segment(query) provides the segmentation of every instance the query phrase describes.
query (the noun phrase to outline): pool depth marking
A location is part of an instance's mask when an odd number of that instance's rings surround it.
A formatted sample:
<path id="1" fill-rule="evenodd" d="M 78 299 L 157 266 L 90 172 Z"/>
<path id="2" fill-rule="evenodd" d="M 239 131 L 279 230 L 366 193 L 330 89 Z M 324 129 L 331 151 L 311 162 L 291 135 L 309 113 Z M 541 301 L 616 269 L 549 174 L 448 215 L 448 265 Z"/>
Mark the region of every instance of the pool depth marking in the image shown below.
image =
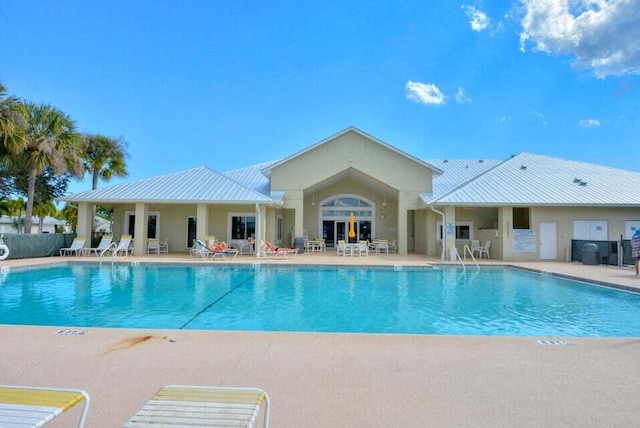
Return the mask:
<path id="1" fill-rule="evenodd" d="M 192 322 L 199 316 L 206 311 L 216 304 L 221 300 L 234 291 L 254 278 L 255 274 L 250 276 L 246 279 L 225 293 L 214 301 L 198 312 L 190 319 L 182 325 L 179 329 L 183 329 Z"/>

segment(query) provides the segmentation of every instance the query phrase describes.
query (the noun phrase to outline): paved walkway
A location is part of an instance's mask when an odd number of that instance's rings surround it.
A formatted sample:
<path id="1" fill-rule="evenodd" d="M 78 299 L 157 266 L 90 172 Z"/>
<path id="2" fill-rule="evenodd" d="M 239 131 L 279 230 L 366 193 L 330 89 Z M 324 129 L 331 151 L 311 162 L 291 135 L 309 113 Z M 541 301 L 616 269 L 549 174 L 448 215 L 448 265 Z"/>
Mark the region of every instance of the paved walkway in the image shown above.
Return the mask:
<path id="1" fill-rule="evenodd" d="M 282 333 L 104 329 L 77 329 L 86 335 L 58 334 L 59 327 L 0 326 L 0 383 L 8 384 L 83 388 L 89 391 L 92 400 L 88 421 L 89 427 L 119 427 L 161 386 L 172 383 L 262 387 L 272 396 L 272 427 L 551 427 L 640 427 L 640 338 L 606 339 L 560 338 L 574 344 L 566 346 L 541 346 L 537 340 L 554 338 L 411 335 Z M 640 286 L 631 269 L 563 263 L 517 263 L 521 266 L 631 287 Z M 379 255 L 357 258 L 313 253 L 286 260 L 269 260 L 264 263 L 356 264 L 424 264 L 441 262 L 418 256 Z M 174 254 L 131 259 L 138 261 L 217 263 Z M 4 266 L 61 262 L 56 258 L 0 262 Z M 62 416 L 52 427 L 73 426 L 75 413 Z M 232 263 L 255 263 L 255 258 L 239 257 Z"/>

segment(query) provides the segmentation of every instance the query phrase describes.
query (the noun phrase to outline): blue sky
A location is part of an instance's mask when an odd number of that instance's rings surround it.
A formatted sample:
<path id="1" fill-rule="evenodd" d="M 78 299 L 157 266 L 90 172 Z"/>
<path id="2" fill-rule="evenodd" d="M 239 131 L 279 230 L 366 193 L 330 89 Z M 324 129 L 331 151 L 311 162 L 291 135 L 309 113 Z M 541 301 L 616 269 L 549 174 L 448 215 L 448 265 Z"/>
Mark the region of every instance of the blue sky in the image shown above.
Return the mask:
<path id="1" fill-rule="evenodd" d="M 640 0 L 403 1 L 267 2 L 233 1 L 0 1 L 0 38 L 4 47 L 0 62 L 0 80 L 12 94 L 29 101 L 52 104 L 72 117 L 81 131 L 122 137 L 129 143 L 129 181 L 204 165 L 221 172 L 288 156 L 352 125 L 419 158 L 504 158 L 525 151 L 640 171 Z M 89 178 L 70 187 L 73 192 L 91 188 Z M 99 187 L 124 181 L 118 178 Z"/>

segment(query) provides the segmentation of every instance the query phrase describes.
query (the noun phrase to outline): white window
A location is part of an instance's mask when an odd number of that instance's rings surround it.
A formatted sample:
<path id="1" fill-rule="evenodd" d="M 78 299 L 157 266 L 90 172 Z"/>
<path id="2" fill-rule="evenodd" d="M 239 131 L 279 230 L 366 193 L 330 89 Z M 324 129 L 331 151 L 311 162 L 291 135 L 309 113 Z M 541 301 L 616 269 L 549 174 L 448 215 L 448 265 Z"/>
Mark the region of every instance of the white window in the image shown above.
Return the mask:
<path id="1" fill-rule="evenodd" d="M 608 241 L 608 224 L 606 220 L 574 220 L 573 225 L 573 239 L 578 240 Z"/>
<path id="2" fill-rule="evenodd" d="M 160 212 L 148 212 L 147 238 L 151 238 L 160 239 Z M 125 233 L 129 234 L 133 237 L 135 237 L 135 211 L 126 211 L 125 214 L 124 225 L 124 229 Z"/>
<path id="3" fill-rule="evenodd" d="M 256 218 L 254 213 L 230 213 L 228 223 L 229 227 L 228 234 L 228 240 L 246 240 L 251 237 L 255 237 Z"/>
<path id="4" fill-rule="evenodd" d="M 631 239 L 636 231 L 636 230 L 640 229 L 640 220 L 633 220 L 631 221 L 625 221 L 625 238 L 623 239 Z"/>
<path id="5" fill-rule="evenodd" d="M 474 235 L 473 234 L 473 222 L 456 222 L 455 226 L 456 236 L 456 240 L 472 240 Z M 437 222 L 437 228 L 436 232 L 438 241 L 442 241 L 443 233 L 442 222 Z"/>
<path id="6" fill-rule="evenodd" d="M 277 237 L 276 238 L 277 242 L 282 242 L 283 238 L 283 219 L 282 215 L 278 215 L 277 217 L 276 224 Z"/>

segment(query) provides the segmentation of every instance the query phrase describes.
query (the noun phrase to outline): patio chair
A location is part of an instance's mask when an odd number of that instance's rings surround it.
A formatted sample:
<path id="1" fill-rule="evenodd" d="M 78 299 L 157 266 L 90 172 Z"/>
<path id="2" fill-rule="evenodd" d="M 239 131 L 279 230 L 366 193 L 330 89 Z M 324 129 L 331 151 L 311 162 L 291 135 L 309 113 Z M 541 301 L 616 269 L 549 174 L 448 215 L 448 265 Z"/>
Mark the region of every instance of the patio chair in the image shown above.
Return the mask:
<path id="1" fill-rule="evenodd" d="M 391 253 L 397 253 L 397 245 L 396 240 L 393 240 L 388 243 L 388 252 Z"/>
<path id="2" fill-rule="evenodd" d="M 163 241 L 157 238 L 149 238 L 147 246 L 147 254 L 155 253 L 156 254 L 164 253 L 168 253 L 168 244 L 167 240 Z"/>
<path id="3" fill-rule="evenodd" d="M 343 257 L 345 255 L 346 247 L 346 241 L 344 240 L 339 240 L 337 241 L 336 250 L 337 256 L 340 256 L 342 253 Z"/>
<path id="4" fill-rule="evenodd" d="M 83 255 L 84 253 L 85 238 L 75 237 L 70 247 L 60 249 L 60 256 L 73 255 L 79 256 L 77 255 Z"/>
<path id="5" fill-rule="evenodd" d="M 88 248 L 84 249 L 84 254 L 87 255 L 94 255 L 99 256 L 102 251 L 107 249 L 110 245 L 112 242 L 113 236 L 111 235 L 103 235 L 100 242 L 98 246 L 94 248 Z"/>
<path id="6" fill-rule="evenodd" d="M 183 427 L 191 426 L 212 427 L 230 426 L 239 427 L 253 427 L 260 411 L 260 407 L 264 406 L 263 427 L 268 428 L 270 415 L 270 399 L 264 390 L 256 388 L 246 388 L 199 386 L 168 385 L 162 388 L 133 415 L 123 428 L 154 427 L 158 426 Z"/>
<path id="7" fill-rule="evenodd" d="M 363 252 L 366 256 L 370 255 L 368 254 L 369 242 L 366 240 L 360 240 L 359 243 L 359 253 L 361 256 Z"/>
<path id="8" fill-rule="evenodd" d="M 479 249 L 478 258 L 482 258 L 484 256 L 483 255 L 487 257 L 485 258 L 490 258 L 490 255 L 489 250 L 491 245 L 491 241 L 486 240 L 485 245 L 480 247 Z"/>
<path id="9" fill-rule="evenodd" d="M 478 240 L 471 240 L 471 247 L 470 247 L 472 255 L 479 258 L 480 254 L 480 241 Z"/>
<path id="10" fill-rule="evenodd" d="M 78 425 L 79 428 L 84 427 L 90 401 L 88 393 L 82 390 L 51 388 L 41 388 L 18 386 L 0 385 L 0 427 L 42 427 L 52 420 L 82 401 L 83 408 Z"/>

